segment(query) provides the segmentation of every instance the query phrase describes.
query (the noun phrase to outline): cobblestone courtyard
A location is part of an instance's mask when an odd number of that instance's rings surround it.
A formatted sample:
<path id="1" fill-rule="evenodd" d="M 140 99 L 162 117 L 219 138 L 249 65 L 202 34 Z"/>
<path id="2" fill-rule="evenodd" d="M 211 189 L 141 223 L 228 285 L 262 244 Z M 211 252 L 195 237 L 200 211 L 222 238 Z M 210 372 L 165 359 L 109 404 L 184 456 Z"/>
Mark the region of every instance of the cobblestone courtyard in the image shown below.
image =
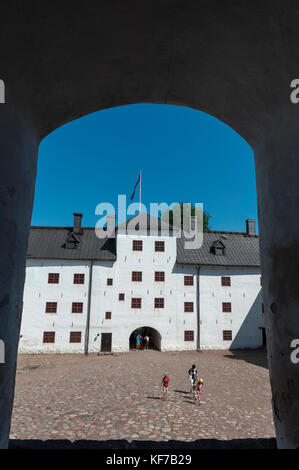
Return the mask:
<path id="1" fill-rule="evenodd" d="M 92 440 L 103 441 L 111 439 L 166 441 L 170 440 L 189 441 L 214 438 L 223 440 L 274 437 L 269 382 L 266 355 L 264 351 L 245 351 L 233 353 L 226 351 L 194 352 L 182 352 L 133 351 L 126 353 L 102 356 L 92 355 L 52 355 L 19 356 L 14 407 L 11 432 L 11 439 L 47 439 Z M 187 371 L 194 362 L 206 384 L 200 408 L 195 404 L 188 393 Z M 165 371 L 171 378 L 168 402 L 162 402 L 160 381 Z"/>

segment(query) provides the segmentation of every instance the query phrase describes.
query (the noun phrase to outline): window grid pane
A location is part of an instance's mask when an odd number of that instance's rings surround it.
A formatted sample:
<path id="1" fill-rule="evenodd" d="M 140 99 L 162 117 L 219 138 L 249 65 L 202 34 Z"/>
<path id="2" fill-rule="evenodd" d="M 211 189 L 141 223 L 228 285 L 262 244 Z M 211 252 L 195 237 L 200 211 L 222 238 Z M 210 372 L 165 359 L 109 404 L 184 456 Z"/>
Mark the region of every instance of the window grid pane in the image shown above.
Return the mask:
<path id="1" fill-rule="evenodd" d="M 231 286 L 231 278 L 227 276 L 223 276 L 222 278 L 221 276 L 221 285 L 224 286 Z"/>
<path id="2" fill-rule="evenodd" d="M 155 244 L 155 251 L 158 252 L 164 252 L 165 250 L 165 242 L 163 241 L 156 241 Z"/>
<path id="3" fill-rule="evenodd" d="M 81 302 L 73 302 L 72 305 L 72 313 L 83 313 L 83 303 Z"/>
<path id="4" fill-rule="evenodd" d="M 43 335 L 43 343 L 55 343 L 55 332 L 44 332 Z"/>
<path id="5" fill-rule="evenodd" d="M 51 284 L 58 284 L 59 282 L 59 273 L 49 273 L 48 278 L 48 283 Z"/>
<path id="6" fill-rule="evenodd" d="M 142 272 L 138 272 L 134 271 L 132 273 L 132 281 L 137 282 L 142 282 Z"/>
<path id="7" fill-rule="evenodd" d="M 133 251 L 142 251 L 143 247 L 143 243 L 142 240 L 133 240 Z"/>
<path id="8" fill-rule="evenodd" d="M 223 330 L 223 340 L 226 341 L 231 341 L 232 339 L 232 331 L 230 330 Z"/>
<path id="9" fill-rule="evenodd" d="M 76 284 L 84 284 L 85 278 L 85 274 L 74 274 L 74 279 L 73 283 Z"/>
<path id="10" fill-rule="evenodd" d="M 141 308 L 141 298 L 132 298 L 131 301 L 131 308 Z"/>
<path id="11" fill-rule="evenodd" d="M 46 302 L 46 313 L 57 313 L 57 302 Z"/>
<path id="12" fill-rule="evenodd" d="M 222 311 L 225 312 L 230 312 L 232 311 L 231 304 L 230 302 L 223 302 L 222 305 Z"/>
<path id="13" fill-rule="evenodd" d="M 164 282 L 165 280 L 165 272 L 155 272 L 155 281 L 158 282 Z"/>
<path id="14" fill-rule="evenodd" d="M 70 343 L 81 343 L 81 332 L 71 332 L 70 335 Z"/>
<path id="15" fill-rule="evenodd" d="M 164 308 L 164 298 L 155 298 L 154 304 L 154 308 Z"/>
<path id="16" fill-rule="evenodd" d="M 194 284 L 193 276 L 184 276 L 184 285 L 187 286 L 193 286 Z"/>
<path id="17" fill-rule="evenodd" d="M 112 313 L 110 312 L 106 312 L 105 315 L 105 319 L 110 320 L 112 316 Z"/>
<path id="18" fill-rule="evenodd" d="M 194 341 L 194 331 L 190 330 L 186 330 L 185 332 L 184 330 L 184 341 Z"/>
<path id="19" fill-rule="evenodd" d="M 184 305 L 184 311 L 187 312 L 193 312 L 194 310 L 194 306 L 193 302 L 185 302 Z"/>

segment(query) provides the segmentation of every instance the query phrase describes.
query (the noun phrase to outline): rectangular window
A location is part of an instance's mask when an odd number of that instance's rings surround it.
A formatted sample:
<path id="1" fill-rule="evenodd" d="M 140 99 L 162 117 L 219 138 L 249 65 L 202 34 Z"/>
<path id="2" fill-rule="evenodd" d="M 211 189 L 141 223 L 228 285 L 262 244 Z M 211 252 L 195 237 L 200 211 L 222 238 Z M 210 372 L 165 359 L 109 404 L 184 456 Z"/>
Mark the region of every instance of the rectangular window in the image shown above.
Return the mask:
<path id="1" fill-rule="evenodd" d="M 105 318 L 106 320 L 110 320 L 112 315 L 111 312 L 106 312 L 105 314 Z"/>
<path id="2" fill-rule="evenodd" d="M 59 273 L 49 273 L 48 276 L 48 283 L 51 284 L 58 284 L 59 282 Z"/>
<path id="3" fill-rule="evenodd" d="M 192 330 L 185 330 L 184 333 L 184 341 L 194 341 L 194 331 Z"/>
<path id="4" fill-rule="evenodd" d="M 141 309 L 141 298 L 132 298 L 131 301 L 131 308 L 140 309 Z"/>
<path id="5" fill-rule="evenodd" d="M 55 332 L 44 332 L 43 335 L 43 343 L 55 343 Z"/>
<path id="6" fill-rule="evenodd" d="M 262 313 L 264 313 L 264 304 L 262 302 Z"/>
<path id="7" fill-rule="evenodd" d="M 142 240 L 133 240 L 133 251 L 142 251 L 143 247 L 143 243 Z"/>
<path id="8" fill-rule="evenodd" d="M 158 271 L 160 272 L 155 272 L 155 281 L 158 282 L 164 282 L 165 280 L 165 272 L 162 272 Z"/>
<path id="9" fill-rule="evenodd" d="M 81 302 L 73 302 L 72 305 L 72 313 L 83 313 L 83 303 Z"/>
<path id="10" fill-rule="evenodd" d="M 223 302 L 222 305 L 222 311 L 225 312 L 231 312 L 232 310 L 231 303 L 229 302 Z"/>
<path id="11" fill-rule="evenodd" d="M 142 272 L 133 271 L 132 274 L 132 281 L 137 282 L 141 282 L 142 280 Z"/>
<path id="12" fill-rule="evenodd" d="M 81 343 L 81 332 L 70 332 L 70 341 L 68 342 L 73 343 Z"/>
<path id="13" fill-rule="evenodd" d="M 113 279 L 111 278 L 107 278 L 107 286 L 112 286 L 113 284 Z"/>
<path id="14" fill-rule="evenodd" d="M 125 299 L 125 294 L 123 293 L 119 293 L 119 301 L 124 301 Z"/>
<path id="15" fill-rule="evenodd" d="M 84 284 L 85 280 L 85 274 L 74 274 L 74 278 L 73 283 L 76 284 Z"/>
<path id="16" fill-rule="evenodd" d="M 154 303 L 154 308 L 164 308 L 164 298 L 155 298 Z"/>
<path id="17" fill-rule="evenodd" d="M 223 341 L 231 341 L 232 339 L 232 330 L 223 330 Z"/>
<path id="18" fill-rule="evenodd" d="M 165 242 L 163 241 L 155 241 L 155 251 L 158 252 L 164 252 L 165 250 Z"/>
<path id="19" fill-rule="evenodd" d="M 194 306 L 193 302 L 184 302 L 184 312 L 193 312 L 194 310 Z"/>
<path id="20" fill-rule="evenodd" d="M 222 276 L 221 279 L 221 285 L 224 286 L 231 286 L 231 278 L 227 276 Z"/>
<path id="21" fill-rule="evenodd" d="M 57 313 L 57 302 L 46 302 L 46 308 L 45 312 L 48 313 Z"/>
<path id="22" fill-rule="evenodd" d="M 187 286 L 192 286 L 194 285 L 194 281 L 193 276 L 185 275 L 184 278 L 184 285 Z"/>

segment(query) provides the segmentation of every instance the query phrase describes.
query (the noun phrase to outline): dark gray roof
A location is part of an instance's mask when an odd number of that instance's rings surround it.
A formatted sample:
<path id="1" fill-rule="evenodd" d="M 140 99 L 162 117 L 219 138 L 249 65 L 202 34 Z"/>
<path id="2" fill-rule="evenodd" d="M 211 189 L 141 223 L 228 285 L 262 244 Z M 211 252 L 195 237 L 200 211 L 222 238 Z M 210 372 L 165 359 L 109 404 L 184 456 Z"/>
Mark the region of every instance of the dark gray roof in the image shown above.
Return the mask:
<path id="1" fill-rule="evenodd" d="M 115 239 L 111 238 L 100 239 L 96 236 L 94 228 L 82 228 L 82 232 L 79 236 L 80 242 L 76 249 L 69 249 L 65 248 L 65 243 L 70 233 L 72 233 L 72 228 L 50 227 L 31 227 L 27 253 L 27 258 L 32 259 L 61 259 L 84 260 L 116 260 L 116 248 Z"/>
<path id="2" fill-rule="evenodd" d="M 82 232 L 79 237 L 80 243 L 76 249 L 66 249 L 66 241 L 72 233 L 72 228 L 52 227 L 32 227 L 30 233 L 27 254 L 28 259 L 59 259 L 82 260 L 116 260 L 116 247 L 115 238 L 110 238 L 100 239 L 96 237 L 95 228 L 82 228 Z M 245 233 L 225 232 L 218 232 L 212 231 L 203 233 L 203 244 L 201 248 L 197 249 L 185 249 L 183 239 L 177 239 L 177 262 L 181 264 L 215 265 L 224 266 L 260 266 L 259 249 L 259 241 L 258 236 L 249 236 Z M 218 240 L 221 240 L 225 248 L 225 255 L 217 255 L 213 253 L 213 247 Z"/>
<path id="3" fill-rule="evenodd" d="M 259 239 L 257 235 L 250 236 L 245 233 L 212 231 L 203 233 L 203 244 L 201 248 L 195 250 L 193 249 L 184 249 L 184 240 L 181 238 L 177 240 L 177 262 L 181 264 L 211 265 L 226 266 L 260 266 L 259 245 Z M 218 240 L 222 242 L 225 248 L 224 255 L 216 255 L 213 248 Z"/>

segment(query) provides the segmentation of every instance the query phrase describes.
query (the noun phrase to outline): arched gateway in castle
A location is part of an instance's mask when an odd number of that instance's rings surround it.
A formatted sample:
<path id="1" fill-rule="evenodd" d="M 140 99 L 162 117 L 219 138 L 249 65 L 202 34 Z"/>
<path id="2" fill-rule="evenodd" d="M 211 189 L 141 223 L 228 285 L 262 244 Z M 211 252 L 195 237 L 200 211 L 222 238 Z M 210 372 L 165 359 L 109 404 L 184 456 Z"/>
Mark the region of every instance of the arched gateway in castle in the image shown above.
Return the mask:
<path id="1" fill-rule="evenodd" d="M 154 2 L 150 0 L 101 0 L 89 3 L 73 2 L 71 10 L 67 2 L 52 2 L 47 5 L 43 2 L 13 0 L 1 5 L 0 51 L 1 77 L 5 85 L 5 104 L 0 103 L 0 153 L 1 157 L 0 180 L 0 298 L 1 338 L 6 344 L 6 363 L 0 365 L 0 446 L 7 447 L 13 398 L 16 358 L 19 338 L 26 253 L 33 200 L 38 150 L 41 139 L 62 124 L 91 112 L 119 105 L 144 102 L 179 104 L 205 111 L 227 123 L 247 140 L 255 154 L 263 283 L 268 353 L 273 401 L 273 410 L 278 447 L 299 447 L 299 365 L 290 360 L 292 340 L 299 338 L 299 295 L 297 274 L 299 269 L 299 223 L 298 219 L 299 191 L 298 177 L 299 145 L 298 139 L 299 107 L 290 101 L 290 82 L 298 76 L 299 33 L 297 21 L 299 8 L 296 2 L 257 0 L 246 1 L 164 0 Z"/>

